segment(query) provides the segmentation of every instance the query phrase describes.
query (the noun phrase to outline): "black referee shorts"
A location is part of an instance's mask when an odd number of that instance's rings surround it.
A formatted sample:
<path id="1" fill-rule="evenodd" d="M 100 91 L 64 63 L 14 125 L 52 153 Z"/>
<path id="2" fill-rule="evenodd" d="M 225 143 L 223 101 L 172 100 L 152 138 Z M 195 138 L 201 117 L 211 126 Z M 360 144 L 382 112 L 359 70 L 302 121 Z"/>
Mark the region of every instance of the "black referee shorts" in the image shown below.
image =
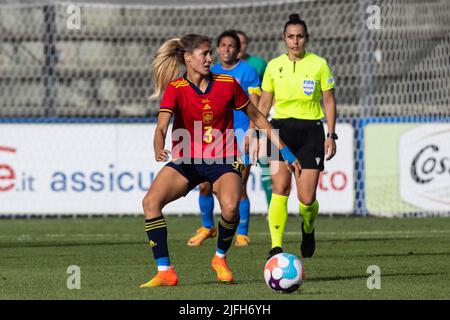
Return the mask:
<path id="1" fill-rule="evenodd" d="M 273 119 L 270 121 L 273 127 L 279 130 L 279 133 L 282 140 L 289 148 L 299 161 L 303 169 L 317 169 L 323 172 L 324 168 L 324 145 L 325 137 L 323 124 L 321 120 L 308 120 L 290 118 L 286 119 Z M 279 161 L 283 159 L 277 147 L 268 140 L 268 156 L 272 159 L 276 160 L 273 156 L 273 151 L 278 152 Z"/>

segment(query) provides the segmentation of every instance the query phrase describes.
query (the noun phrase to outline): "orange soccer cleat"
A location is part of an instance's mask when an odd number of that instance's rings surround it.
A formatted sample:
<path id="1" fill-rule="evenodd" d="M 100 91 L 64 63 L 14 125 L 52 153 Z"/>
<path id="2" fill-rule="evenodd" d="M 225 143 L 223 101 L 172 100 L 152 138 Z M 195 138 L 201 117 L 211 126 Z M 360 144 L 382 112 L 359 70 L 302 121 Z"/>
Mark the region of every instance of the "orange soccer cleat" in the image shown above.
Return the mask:
<path id="1" fill-rule="evenodd" d="M 249 236 L 247 235 L 241 235 L 240 234 L 236 235 L 236 236 L 234 245 L 240 247 L 244 246 L 248 246 L 250 243 L 251 242 Z"/>
<path id="2" fill-rule="evenodd" d="M 229 284 L 231 284 L 234 280 L 233 275 L 228 266 L 226 262 L 226 258 L 220 258 L 219 256 L 215 255 L 213 259 L 211 264 L 211 268 L 217 273 L 217 278 L 220 283 Z"/>
<path id="3" fill-rule="evenodd" d="M 140 285 L 140 288 L 145 288 L 161 286 L 177 286 L 178 282 L 178 277 L 172 265 L 168 270 L 160 271 L 156 274 L 156 276 L 146 283 Z"/>
<path id="4" fill-rule="evenodd" d="M 187 243 L 188 246 L 200 246 L 205 240 L 209 238 L 213 238 L 217 235 L 217 231 L 215 227 L 213 227 L 210 229 L 206 228 L 202 226 L 202 227 L 197 230 L 196 235 L 189 239 Z"/>

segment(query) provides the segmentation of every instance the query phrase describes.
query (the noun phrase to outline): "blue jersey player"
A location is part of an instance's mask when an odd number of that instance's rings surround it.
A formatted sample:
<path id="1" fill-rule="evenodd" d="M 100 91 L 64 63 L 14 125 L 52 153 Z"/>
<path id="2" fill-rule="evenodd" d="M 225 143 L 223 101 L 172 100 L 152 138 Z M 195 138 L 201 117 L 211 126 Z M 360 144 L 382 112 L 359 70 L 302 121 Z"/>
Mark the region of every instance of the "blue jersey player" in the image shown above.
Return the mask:
<path id="1" fill-rule="evenodd" d="M 229 30 L 222 33 L 217 40 L 217 51 L 220 62 L 212 67 L 211 71 L 216 74 L 225 74 L 233 76 L 239 83 L 254 105 L 258 104 L 260 92 L 260 79 L 256 70 L 246 62 L 237 58 L 240 51 L 240 41 L 236 31 Z M 239 206 L 240 220 L 235 241 L 235 246 L 248 246 L 250 242 L 248 235 L 250 212 L 250 203 L 248 197 L 246 188 L 250 170 L 250 160 L 248 154 L 248 130 L 250 126 L 250 120 L 244 112 L 236 110 L 234 112 L 234 126 L 235 134 L 245 168 L 242 173 L 242 183 L 243 183 Z M 202 220 L 202 227 L 198 229 L 196 234 L 186 243 L 190 246 L 197 246 L 202 245 L 203 241 L 216 235 L 213 218 L 214 200 L 210 184 L 207 182 L 199 185 L 200 192 L 199 199 L 199 203 Z"/>

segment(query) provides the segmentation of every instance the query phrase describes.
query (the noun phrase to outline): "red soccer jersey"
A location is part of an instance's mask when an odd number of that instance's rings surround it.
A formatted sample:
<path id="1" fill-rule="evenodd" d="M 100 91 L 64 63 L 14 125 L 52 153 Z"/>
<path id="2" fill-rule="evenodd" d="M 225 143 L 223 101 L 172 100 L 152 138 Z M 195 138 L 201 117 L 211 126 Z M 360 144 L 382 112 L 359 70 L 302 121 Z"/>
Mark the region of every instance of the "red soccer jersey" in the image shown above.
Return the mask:
<path id="1" fill-rule="evenodd" d="M 188 81 L 185 77 L 181 77 L 170 83 L 165 92 L 161 103 L 160 112 L 170 112 L 175 116 L 172 130 L 172 158 L 200 158 L 204 159 L 233 157 L 239 154 L 233 128 L 233 109 L 240 110 L 247 106 L 250 102 L 248 97 L 235 79 L 231 76 L 211 73 L 208 87 L 204 93 L 196 86 Z"/>

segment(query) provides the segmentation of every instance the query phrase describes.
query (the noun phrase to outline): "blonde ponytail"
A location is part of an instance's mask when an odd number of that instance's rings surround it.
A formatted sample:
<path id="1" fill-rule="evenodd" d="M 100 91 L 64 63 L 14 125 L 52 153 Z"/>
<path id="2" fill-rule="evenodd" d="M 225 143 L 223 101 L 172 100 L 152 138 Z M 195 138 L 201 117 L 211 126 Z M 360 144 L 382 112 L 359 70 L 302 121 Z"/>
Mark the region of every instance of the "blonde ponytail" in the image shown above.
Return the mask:
<path id="1" fill-rule="evenodd" d="M 177 76 L 179 71 L 178 66 L 179 60 L 177 52 L 179 47 L 180 38 L 175 38 L 167 41 L 157 50 L 156 54 L 151 66 L 151 77 L 154 84 L 154 91 L 150 98 L 151 99 L 157 99 L 160 95 L 167 87 L 170 82 Z"/>
<path id="2" fill-rule="evenodd" d="M 191 53 L 203 43 L 207 43 L 211 46 L 211 40 L 206 36 L 195 34 L 189 34 L 179 38 L 174 38 L 165 42 L 157 51 L 151 66 L 151 77 L 154 84 L 154 91 L 150 98 L 151 99 L 157 99 L 167 87 L 171 81 L 175 79 L 179 72 L 179 64 L 185 65 L 184 56 L 186 52 Z"/>

